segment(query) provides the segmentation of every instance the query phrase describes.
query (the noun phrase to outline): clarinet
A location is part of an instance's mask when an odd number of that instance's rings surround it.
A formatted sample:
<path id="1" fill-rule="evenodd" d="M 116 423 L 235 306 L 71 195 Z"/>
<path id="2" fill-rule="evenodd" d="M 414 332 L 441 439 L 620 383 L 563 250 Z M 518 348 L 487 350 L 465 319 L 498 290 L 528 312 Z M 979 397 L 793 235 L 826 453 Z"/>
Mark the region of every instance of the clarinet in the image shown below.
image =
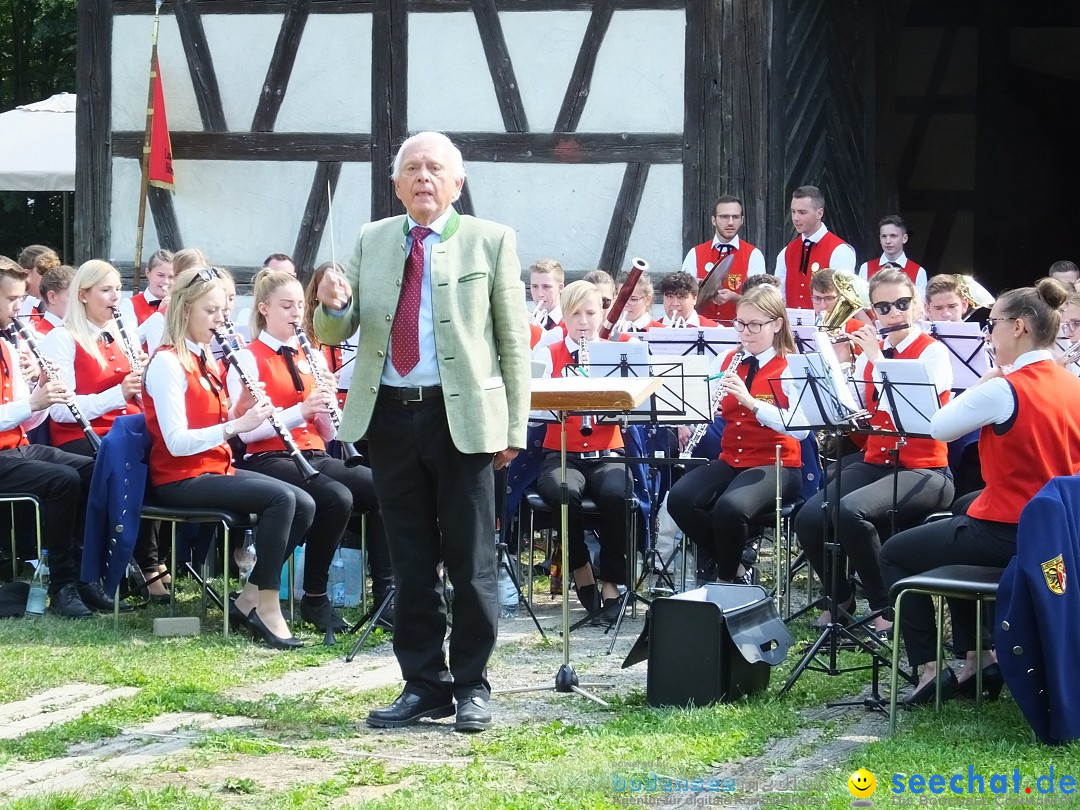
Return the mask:
<path id="1" fill-rule="evenodd" d="M 587 337 L 582 335 L 579 341 L 578 360 L 577 366 L 583 373 L 586 378 L 589 374 L 590 362 Z M 584 414 L 581 418 L 580 434 L 584 436 L 591 436 L 594 430 L 593 421 L 593 416 L 590 414 Z"/>
<path id="2" fill-rule="evenodd" d="M 237 333 L 236 328 L 229 315 L 225 313 L 224 318 L 224 324 L 226 333 L 232 337 L 234 341 L 234 347 L 238 350 L 245 347 L 245 343 L 242 337 Z M 219 336 L 219 343 L 221 339 Z"/>
<path id="3" fill-rule="evenodd" d="M 29 330 L 18 318 L 12 317 L 11 324 L 23 340 L 39 365 L 43 374 L 51 380 L 61 381 L 61 376 L 54 363 L 42 354 L 30 330 Z M 76 403 L 74 397 L 66 405 L 72 416 L 82 429 L 95 455 L 100 447 L 101 442 L 90 423 Z"/>
<path id="4" fill-rule="evenodd" d="M 122 347 L 129 360 L 132 371 L 141 374 L 143 370 L 136 345 L 126 327 L 122 319 L 120 311 L 117 307 L 110 307 L 113 316 L 120 334 Z"/>
<path id="5" fill-rule="evenodd" d="M 296 465 L 304 484 L 308 483 L 321 473 L 313 468 L 296 445 L 293 436 L 284 426 L 278 417 L 276 412 L 272 412 L 267 418 L 283 443 L 288 454 Z M 225 362 L 233 367 L 237 373 L 242 383 L 254 399 L 259 400 L 265 396 L 248 375 L 240 363 L 236 352 L 226 340 L 220 330 L 212 329 L 212 333 L 222 347 Z"/>
<path id="6" fill-rule="evenodd" d="M 691 458 L 694 450 L 706 433 L 712 423 L 711 421 L 697 425 L 680 454 L 680 458 Z M 720 376 L 733 373 L 746 354 L 746 350 L 740 347 L 733 355 L 728 365 Z M 711 409 L 710 413 L 714 415 L 719 410 L 722 401 L 728 391 L 718 385 L 710 404 Z"/>
<path id="7" fill-rule="evenodd" d="M 329 389 L 333 392 L 333 387 L 322 371 L 322 366 L 310 341 L 301 324 L 295 322 L 293 325 L 298 342 L 312 370 L 316 386 Z M 360 455 L 352 443 L 341 441 L 343 457 L 347 461 Z M 341 429 L 341 415 L 336 405 L 332 403 L 329 416 L 336 432 Z"/>

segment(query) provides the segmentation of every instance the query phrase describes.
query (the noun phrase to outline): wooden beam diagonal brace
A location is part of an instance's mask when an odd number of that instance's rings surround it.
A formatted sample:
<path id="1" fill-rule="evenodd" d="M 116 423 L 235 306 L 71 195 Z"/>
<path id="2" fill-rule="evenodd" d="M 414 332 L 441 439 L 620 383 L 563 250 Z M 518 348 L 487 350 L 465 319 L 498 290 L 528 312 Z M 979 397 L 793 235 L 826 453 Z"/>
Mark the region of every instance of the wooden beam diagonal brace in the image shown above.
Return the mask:
<path id="1" fill-rule="evenodd" d="M 180 250 L 184 246 L 179 227 L 171 191 L 153 186 L 149 186 L 148 191 L 148 201 L 156 232 L 159 245 L 163 248 L 173 251 Z"/>
<path id="2" fill-rule="evenodd" d="M 523 103 L 496 6 L 495 0 L 473 0 L 473 9 L 477 24 L 479 35 L 483 46 L 505 129 L 509 132 L 527 132 L 529 128 Z"/>
<path id="3" fill-rule="evenodd" d="M 615 277 L 625 262 L 627 246 L 635 223 L 648 176 L 650 167 L 649 163 L 629 163 L 626 167 L 622 183 L 611 219 L 598 267 L 605 270 Z"/>
<path id="4" fill-rule="evenodd" d="M 556 120 L 554 132 L 574 132 L 578 125 L 589 93 L 592 75 L 595 69 L 598 54 L 613 14 L 615 5 L 613 0 L 597 0 L 593 8 L 564 98 L 562 106 Z"/>
<path id="5" fill-rule="evenodd" d="M 272 132 L 286 93 L 297 53 L 310 12 L 312 0 L 291 0 L 284 16 L 251 127 L 252 132 Z"/>
<path id="6" fill-rule="evenodd" d="M 293 251 L 294 263 L 300 273 L 305 274 L 313 268 L 324 234 L 333 195 L 340 177 L 342 163 L 335 161 L 322 161 L 317 164 L 309 195 Z"/>
<path id="7" fill-rule="evenodd" d="M 172 4 L 179 32 L 186 54 L 194 93 L 205 131 L 224 132 L 228 131 L 221 95 L 205 31 L 202 22 L 198 3 L 194 0 L 175 0 Z"/>

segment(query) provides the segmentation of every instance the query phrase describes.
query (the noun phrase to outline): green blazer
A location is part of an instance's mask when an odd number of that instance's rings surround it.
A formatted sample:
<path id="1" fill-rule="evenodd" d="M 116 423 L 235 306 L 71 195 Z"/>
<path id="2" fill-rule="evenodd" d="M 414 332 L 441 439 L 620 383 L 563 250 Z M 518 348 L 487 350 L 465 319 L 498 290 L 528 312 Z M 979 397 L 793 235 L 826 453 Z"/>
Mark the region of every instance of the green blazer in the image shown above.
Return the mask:
<path id="1" fill-rule="evenodd" d="M 524 292 L 514 233 L 509 227 L 453 212 L 440 241 L 430 251 L 432 306 L 439 369 L 450 431 L 456 447 L 463 453 L 494 453 L 509 447 L 524 448 L 530 397 L 529 331 L 524 312 Z M 332 314 L 321 304 L 314 313 L 314 332 L 322 343 L 339 344 L 360 328 L 357 354 L 339 435 L 346 442 L 361 439 L 368 430 L 388 351 L 392 322 L 397 309 L 406 258 L 406 217 L 402 215 L 369 223 L 362 228 L 347 272 L 353 296 L 345 310 Z"/>

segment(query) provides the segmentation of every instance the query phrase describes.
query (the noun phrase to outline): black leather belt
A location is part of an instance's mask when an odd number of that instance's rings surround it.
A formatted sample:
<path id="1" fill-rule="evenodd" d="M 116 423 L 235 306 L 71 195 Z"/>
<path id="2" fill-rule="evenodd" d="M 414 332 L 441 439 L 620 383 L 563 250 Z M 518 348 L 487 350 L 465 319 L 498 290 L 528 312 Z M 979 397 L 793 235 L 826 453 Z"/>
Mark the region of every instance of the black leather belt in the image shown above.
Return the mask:
<path id="1" fill-rule="evenodd" d="M 599 450 L 595 451 L 587 451 L 579 452 L 567 451 L 567 458 L 572 458 L 582 460 L 597 460 L 612 457 L 619 457 L 623 455 L 623 450 Z"/>
<path id="2" fill-rule="evenodd" d="M 443 395 L 443 388 L 439 386 L 415 387 L 398 387 L 382 385 L 379 389 L 379 398 L 385 398 L 393 402 L 402 404 L 417 403 L 430 400 L 441 399 Z"/>

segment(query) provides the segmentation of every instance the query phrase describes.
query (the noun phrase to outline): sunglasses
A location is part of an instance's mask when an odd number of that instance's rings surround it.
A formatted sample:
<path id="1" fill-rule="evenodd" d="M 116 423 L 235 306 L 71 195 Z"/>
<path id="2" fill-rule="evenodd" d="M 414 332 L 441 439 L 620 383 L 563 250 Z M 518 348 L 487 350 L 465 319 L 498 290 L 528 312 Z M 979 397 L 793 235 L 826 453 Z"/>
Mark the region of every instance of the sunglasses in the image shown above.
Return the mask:
<path id="1" fill-rule="evenodd" d="M 198 277 L 204 281 L 211 282 L 222 277 L 217 268 L 209 267 L 204 267 L 198 269 Z"/>
<path id="2" fill-rule="evenodd" d="M 875 311 L 880 315 L 888 315 L 894 307 L 899 312 L 906 312 L 910 307 L 914 299 L 912 296 L 906 296 L 898 299 L 892 302 L 883 301 L 873 303 L 872 305 Z"/>

